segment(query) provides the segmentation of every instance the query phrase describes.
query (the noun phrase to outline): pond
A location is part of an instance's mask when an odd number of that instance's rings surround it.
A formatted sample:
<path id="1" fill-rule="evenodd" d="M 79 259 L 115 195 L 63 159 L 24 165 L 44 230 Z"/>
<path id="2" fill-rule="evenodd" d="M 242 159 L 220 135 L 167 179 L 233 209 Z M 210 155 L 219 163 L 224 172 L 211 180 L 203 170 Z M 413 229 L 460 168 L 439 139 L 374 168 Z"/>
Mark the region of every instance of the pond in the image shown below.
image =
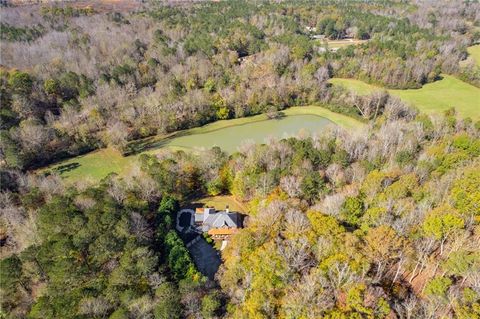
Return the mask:
<path id="1" fill-rule="evenodd" d="M 256 116 L 251 118 L 244 118 L 217 122 L 200 127 L 179 132 L 171 137 L 145 142 L 136 155 L 122 156 L 119 152 L 109 148 L 99 150 L 63 161 L 52 165 L 42 170 L 54 172 L 71 181 L 88 179 L 93 181 L 101 179 L 113 172 L 121 174 L 129 171 L 141 153 L 145 152 L 156 154 L 160 149 L 165 148 L 190 150 L 199 149 L 209 149 L 217 145 L 229 154 L 237 151 L 239 146 L 246 142 L 263 143 L 267 142 L 269 137 L 282 138 L 297 135 L 302 131 L 311 133 L 320 132 L 328 125 L 335 123 L 321 116 L 309 113 L 300 115 L 296 112 L 319 112 L 320 108 L 312 107 L 289 108 L 285 112 L 286 116 L 278 119 L 265 120 L 263 115 Z M 341 119 L 342 123 L 355 120 L 335 114 L 335 116 Z"/>
<path id="2" fill-rule="evenodd" d="M 208 149 L 217 146 L 229 153 L 237 151 L 238 147 L 247 142 L 262 143 L 266 143 L 269 137 L 281 138 L 285 138 L 297 135 L 302 131 L 310 133 L 314 133 L 322 131 L 328 124 L 333 124 L 328 119 L 314 115 L 291 115 L 277 119 L 261 121 L 228 127 L 204 133 L 200 133 L 176 137 L 166 141 L 163 146 L 186 148 L 192 149 L 199 148 L 204 148 Z"/>

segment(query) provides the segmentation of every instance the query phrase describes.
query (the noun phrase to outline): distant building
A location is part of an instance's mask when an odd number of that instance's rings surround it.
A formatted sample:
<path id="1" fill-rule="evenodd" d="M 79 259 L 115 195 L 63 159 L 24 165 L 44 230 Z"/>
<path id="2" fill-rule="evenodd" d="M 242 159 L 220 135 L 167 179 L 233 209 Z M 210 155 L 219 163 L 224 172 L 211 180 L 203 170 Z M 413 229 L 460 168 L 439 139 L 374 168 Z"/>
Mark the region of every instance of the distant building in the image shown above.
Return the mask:
<path id="1" fill-rule="evenodd" d="M 225 211 L 216 211 L 215 208 L 208 208 L 197 208 L 195 212 L 194 220 L 195 224 L 202 232 L 206 232 L 214 239 L 227 239 L 233 234 L 240 228 L 242 228 L 242 215 L 238 213 L 229 211 L 228 206 Z"/>

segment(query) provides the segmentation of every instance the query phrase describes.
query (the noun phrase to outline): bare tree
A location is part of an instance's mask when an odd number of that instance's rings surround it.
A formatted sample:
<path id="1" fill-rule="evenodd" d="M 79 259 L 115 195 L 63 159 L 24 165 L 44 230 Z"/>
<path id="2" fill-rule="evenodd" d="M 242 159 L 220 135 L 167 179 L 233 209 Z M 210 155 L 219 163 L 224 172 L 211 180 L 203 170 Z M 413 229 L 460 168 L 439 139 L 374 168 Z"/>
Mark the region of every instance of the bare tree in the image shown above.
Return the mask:
<path id="1" fill-rule="evenodd" d="M 291 197 L 298 197 L 301 193 L 301 178 L 296 176 L 290 175 L 281 178 L 280 183 L 281 188 Z"/>

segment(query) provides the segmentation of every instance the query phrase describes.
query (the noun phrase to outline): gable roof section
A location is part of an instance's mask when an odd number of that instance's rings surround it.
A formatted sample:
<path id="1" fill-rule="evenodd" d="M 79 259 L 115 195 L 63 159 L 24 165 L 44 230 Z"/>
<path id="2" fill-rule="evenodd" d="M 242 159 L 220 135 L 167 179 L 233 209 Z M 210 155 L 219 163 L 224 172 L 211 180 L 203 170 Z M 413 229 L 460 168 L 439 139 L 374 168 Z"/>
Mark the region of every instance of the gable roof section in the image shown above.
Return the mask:
<path id="1" fill-rule="evenodd" d="M 211 228 L 235 228 L 239 227 L 238 222 L 239 224 L 238 214 L 234 213 L 218 212 L 214 214 L 211 214 L 204 220 L 203 225 L 204 230 L 207 230 Z"/>

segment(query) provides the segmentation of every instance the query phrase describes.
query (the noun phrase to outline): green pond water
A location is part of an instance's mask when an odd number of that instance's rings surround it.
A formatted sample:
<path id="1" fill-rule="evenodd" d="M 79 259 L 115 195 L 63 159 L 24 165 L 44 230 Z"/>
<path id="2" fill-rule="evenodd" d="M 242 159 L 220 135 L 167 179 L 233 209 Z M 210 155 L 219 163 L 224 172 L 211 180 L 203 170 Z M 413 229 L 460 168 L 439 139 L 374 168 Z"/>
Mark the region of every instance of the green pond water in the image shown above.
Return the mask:
<path id="1" fill-rule="evenodd" d="M 284 138 L 297 135 L 302 132 L 315 133 L 319 132 L 332 122 L 325 118 L 314 115 L 291 115 L 278 119 L 261 121 L 219 129 L 215 131 L 177 137 L 164 141 L 161 146 L 165 146 L 187 148 L 193 149 L 198 148 L 204 148 L 208 149 L 215 146 L 219 146 L 223 150 L 229 153 L 235 152 L 244 143 L 252 142 L 257 143 L 266 143 L 269 137 Z"/>
<path id="2" fill-rule="evenodd" d="M 218 146 L 228 153 L 233 153 L 244 143 L 267 143 L 270 136 L 278 139 L 297 135 L 303 132 L 313 133 L 320 132 L 328 125 L 334 123 L 327 119 L 316 115 L 290 115 L 279 119 L 256 121 L 208 131 L 208 127 L 204 128 L 204 132 L 195 132 L 188 131 L 179 132 L 176 136 L 158 141 L 148 145 L 146 151 L 155 154 L 160 148 L 185 149 L 209 149 L 214 146 Z M 117 173 L 128 172 L 131 164 L 135 163 L 140 154 L 125 157 L 110 149 L 103 149 L 66 160 L 46 168 L 72 181 L 87 179 L 99 180 L 113 172 Z"/>

